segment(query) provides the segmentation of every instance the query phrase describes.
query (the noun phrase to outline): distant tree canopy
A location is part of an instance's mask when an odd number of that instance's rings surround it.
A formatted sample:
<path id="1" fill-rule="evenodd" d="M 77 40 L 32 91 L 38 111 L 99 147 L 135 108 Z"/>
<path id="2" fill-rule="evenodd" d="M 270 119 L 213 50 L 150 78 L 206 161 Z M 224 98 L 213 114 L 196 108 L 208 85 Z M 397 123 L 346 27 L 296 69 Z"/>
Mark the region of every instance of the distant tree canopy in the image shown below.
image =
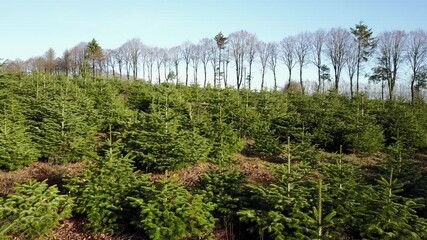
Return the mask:
<path id="1" fill-rule="evenodd" d="M 302 32 L 293 36 L 285 36 L 279 42 L 262 42 L 255 34 L 242 30 L 233 32 L 226 35 L 221 32 L 213 36 L 202 39 L 196 43 L 188 41 L 170 48 L 149 47 L 138 38 L 130 39 L 115 49 L 102 49 L 100 44 L 94 38 L 87 43 L 83 42 L 64 51 L 61 57 L 52 49 L 47 50 L 43 56 L 35 57 L 26 60 L 0 61 L 3 70 L 11 72 L 47 72 L 51 74 L 64 74 L 68 76 L 103 75 L 109 78 L 143 79 L 151 82 L 185 82 L 186 85 L 195 84 L 206 86 L 210 84 L 223 87 L 233 86 L 238 89 L 245 88 L 251 89 L 256 88 L 264 89 L 268 87 L 276 89 L 291 85 L 290 82 L 299 82 L 303 93 L 313 93 L 333 89 L 354 97 L 363 89 L 378 97 L 391 99 L 397 94 L 403 95 L 414 103 L 423 98 L 425 86 L 422 73 L 427 67 L 427 30 L 418 30 L 407 32 L 401 30 L 387 31 L 377 33 L 362 21 L 349 28 L 335 28 L 310 32 Z M 303 74 L 309 70 L 317 70 L 317 79 L 307 79 L 308 74 Z M 383 80 L 378 80 L 378 68 L 387 69 Z M 324 68 L 330 69 L 330 81 L 324 81 Z M 203 81 L 198 81 L 201 77 L 200 65 L 203 65 Z M 175 76 L 172 80 L 169 75 L 173 68 Z M 298 64 L 298 76 L 292 72 Z M 235 74 L 228 73 L 235 69 Z M 376 85 L 366 85 L 372 82 Z M 372 65 L 372 69 L 365 68 Z M 258 68 L 262 71 L 253 71 Z M 364 81 L 360 80 L 362 75 Z M 359 86 L 363 83 L 364 87 Z"/>

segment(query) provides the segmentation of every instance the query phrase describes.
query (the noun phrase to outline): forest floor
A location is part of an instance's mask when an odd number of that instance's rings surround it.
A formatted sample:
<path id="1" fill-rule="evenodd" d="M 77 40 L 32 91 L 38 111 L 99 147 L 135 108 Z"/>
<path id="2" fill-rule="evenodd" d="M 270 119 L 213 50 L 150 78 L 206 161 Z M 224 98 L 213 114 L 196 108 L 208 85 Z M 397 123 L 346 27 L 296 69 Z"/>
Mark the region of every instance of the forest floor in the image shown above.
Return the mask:
<path id="1" fill-rule="evenodd" d="M 0 171 L 0 196 L 6 196 L 13 193 L 13 187 L 15 183 L 24 183 L 31 179 L 40 181 L 47 180 L 48 184 L 57 184 L 61 190 L 64 183 L 63 179 L 78 176 L 88 166 L 85 162 L 56 165 L 48 163 L 39 162 L 15 171 L 7 172 Z M 273 160 L 265 159 L 255 156 L 248 156 L 241 154 L 237 154 L 235 163 L 231 164 L 230 168 L 238 169 L 247 175 L 248 179 L 248 183 L 265 186 L 274 181 L 274 177 L 271 170 L 274 166 L 278 164 L 277 159 Z M 124 235 L 94 234 L 85 229 L 85 222 L 80 219 L 70 219 L 62 222 L 61 226 L 54 231 L 54 235 L 48 239 L 55 240 L 95 240 L 126 239 L 141 239 L 141 237 L 136 235 Z M 202 162 L 176 171 L 170 171 L 164 174 L 152 174 L 152 180 L 157 181 L 166 177 L 177 177 L 179 181 L 187 187 L 197 187 L 197 183 L 199 179 L 206 171 L 220 168 L 215 164 L 207 162 Z M 369 169 L 381 162 L 384 156 L 380 155 L 368 158 L 351 154 L 344 156 L 344 161 L 357 165 L 361 165 Z M 226 239 L 226 231 L 220 228 L 215 230 L 215 239 L 219 240 Z M 322 153 L 322 160 L 327 161 L 332 160 L 331 153 Z M 426 158 L 427 160 L 427 156 L 420 156 Z"/>

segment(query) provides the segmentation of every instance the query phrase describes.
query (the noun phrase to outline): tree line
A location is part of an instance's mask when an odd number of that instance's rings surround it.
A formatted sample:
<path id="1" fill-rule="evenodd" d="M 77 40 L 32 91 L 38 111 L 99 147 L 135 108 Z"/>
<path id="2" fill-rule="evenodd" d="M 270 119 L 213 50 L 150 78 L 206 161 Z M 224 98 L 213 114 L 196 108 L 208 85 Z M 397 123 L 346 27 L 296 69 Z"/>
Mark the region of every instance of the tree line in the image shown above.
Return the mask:
<path id="1" fill-rule="evenodd" d="M 181 81 L 187 84 L 199 84 L 205 86 L 213 80 L 213 85 L 226 87 L 232 85 L 238 88 L 253 88 L 253 73 L 256 66 L 261 70 L 260 89 L 266 89 L 265 78 L 267 70 L 273 74 L 274 89 L 284 85 L 288 88 L 292 87 L 293 71 L 297 67 L 299 84 L 298 91 L 305 92 L 303 77 L 304 70 L 309 64 L 317 69 L 316 91 L 324 91 L 326 83 L 332 81 L 334 89 L 338 90 L 343 75 L 347 75 L 350 84 L 349 88 L 351 97 L 360 92 L 360 75 L 365 75 L 369 81 L 381 85 L 381 98 L 393 99 L 397 79 L 406 80 L 403 71 L 404 67 L 411 69 L 409 79 L 411 94 L 411 101 L 415 102 L 420 96 L 421 89 L 425 88 L 427 83 L 427 34 L 425 30 L 417 30 L 406 32 L 402 30 L 384 31 L 375 36 L 372 29 L 361 21 L 353 28 L 345 29 L 340 27 L 312 32 L 302 32 L 294 36 L 288 36 L 277 42 L 266 42 L 259 40 L 257 36 L 244 30 L 234 32 L 225 37 L 221 32 L 213 38 L 204 38 L 196 43 L 187 41 L 178 46 L 167 48 L 147 46 L 138 38 L 132 38 L 116 49 L 102 49 L 95 39 L 88 43 L 82 42 L 71 48 L 66 50 L 58 57 L 53 49 L 49 49 L 43 56 L 33 57 L 29 59 L 8 61 L 2 67 L 5 71 L 20 72 L 47 72 L 53 74 L 64 74 L 68 76 L 101 75 L 109 78 L 136 79 L 142 78 L 152 83 L 157 82 Z M 277 72 L 281 63 L 285 66 L 288 76 L 287 83 L 278 83 Z M 231 67 L 235 67 L 235 82 L 231 83 Z M 185 68 L 185 77 L 179 75 L 180 66 Z M 198 79 L 199 71 L 203 71 L 203 79 Z M 365 69 L 371 65 L 373 69 Z M 193 76 L 189 76 L 191 68 Z"/>

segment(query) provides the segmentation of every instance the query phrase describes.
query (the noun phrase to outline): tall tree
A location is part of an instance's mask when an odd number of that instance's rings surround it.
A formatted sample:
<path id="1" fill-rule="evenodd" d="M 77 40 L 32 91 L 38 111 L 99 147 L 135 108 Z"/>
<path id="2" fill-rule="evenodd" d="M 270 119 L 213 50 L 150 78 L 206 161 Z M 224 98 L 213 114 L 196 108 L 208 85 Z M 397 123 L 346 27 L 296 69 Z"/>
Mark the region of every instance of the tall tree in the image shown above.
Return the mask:
<path id="1" fill-rule="evenodd" d="M 322 74 L 321 67 L 322 69 L 322 57 L 323 49 L 326 39 L 326 32 L 323 30 L 319 30 L 313 33 L 312 34 L 312 41 L 311 39 L 312 47 L 312 60 L 313 64 L 317 67 L 318 75 L 318 79 L 317 92 L 319 92 L 321 88 L 321 84 L 323 83 Z"/>
<path id="2" fill-rule="evenodd" d="M 330 60 L 332 64 L 334 70 L 335 90 L 339 91 L 338 90 L 341 73 L 342 69 L 344 66 L 346 58 L 346 50 L 348 47 L 350 37 L 350 33 L 346 30 L 342 28 L 332 28 L 328 33 L 326 43 L 327 53 Z"/>
<path id="3" fill-rule="evenodd" d="M 292 70 L 296 64 L 295 53 L 295 48 L 296 42 L 294 37 L 290 36 L 283 39 L 280 43 L 280 52 L 279 56 L 282 61 L 286 66 L 288 69 L 288 77 L 289 75 L 287 87 L 291 86 Z"/>
<path id="4" fill-rule="evenodd" d="M 398 69 L 404 58 L 404 54 L 406 38 L 406 33 L 400 30 L 396 30 L 391 32 L 384 32 L 379 35 L 378 40 L 378 62 L 379 66 L 387 69 L 386 71 L 389 75 L 387 80 L 389 95 L 389 100 L 393 99 L 394 95 L 394 89 L 397 78 Z"/>
<path id="5" fill-rule="evenodd" d="M 248 39 L 250 35 L 248 32 L 242 30 L 240 31 L 234 32 L 230 34 L 229 38 L 230 46 L 234 60 L 236 71 L 236 83 L 237 89 L 240 89 L 242 82 L 243 84 L 244 76 L 243 77 L 244 70 L 244 60 L 247 53 L 247 45 Z"/>
<path id="6" fill-rule="evenodd" d="M 355 28 L 350 28 L 351 32 L 353 35 L 357 44 L 357 53 L 356 76 L 356 93 L 360 92 L 359 91 L 359 80 L 361 64 L 364 62 L 367 62 L 369 58 L 373 53 L 376 46 L 376 40 L 373 36 L 373 32 L 371 28 L 367 28 L 369 27 L 361 21 L 360 23 L 355 25 Z"/>
<path id="7" fill-rule="evenodd" d="M 106 73 L 108 79 L 110 72 L 110 66 L 111 68 L 113 77 L 115 77 L 116 58 L 115 56 L 116 52 L 116 51 L 112 49 L 106 49 L 104 52 L 106 59 L 107 66 Z"/>
<path id="8" fill-rule="evenodd" d="M 350 84 L 350 95 L 352 99 L 354 95 L 353 88 L 353 81 L 354 75 L 357 71 L 358 61 L 359 56 L 358 55 L 358 46 L 356 42 L 350 42 L 348 48 L 345 50 L 347 51 L 346 56 L 346 65 L 347 67 Z"/>
<path id="9" fill-rule="evenodd" d="M 213 73 L 214 87 L 218 86 L 217 85 L 217 77 L 219 70 L 220 70 L 218 66 L 219 60 L 219 49 L 215 40 L 213 40 L 209 42 L 209 62 L 210 62 L 213 69 Z"/>
<path id="10" fill-rule="evenodd" d="M 149 75 L 148 77 L 151 84 L 153 83 L 153 67 L 154 63 L 156 60 L 156 52 L 155 48 L 151 48 L 147 50 L 147 59 L 148 75 Z"/>
<path id="11" fill-rule="evenodd" d="M 184 42 L 181 47 L 181 55 L 184 61 L 185 61 L 186 71 L 186 79 L 185 83 L 187 87 L 188 84 L 188 67 L 190 63 L 191 59 L 191 57 L 192 43 L 188 41 L 186 42 Z"/>
<path id="12" fill-rule="evenodd" d="M 76 76 L 80 74 L 80 69 L 86 57 L 86 53 L 87 43 L 83 42 L 82 42 L 70 49 L 71 66 L 71 70 L 73 75 Z"/>
<path id="13" fill-rule="evenodd" d="M 44 55 L 45 59 L 45 71 L 50 74 L 53 74 L 53 72 L 56 66 L 55 55 L 55 51 L 51 48 L 49 48 L 45 53 Z"/>
<path id="14" fill-rule="evenodd" d="M 268 63 L 268 67 L 272 70 L 273 74 L 274 82 L 274 90 L 277 91 L 277 85 L 276 70 L 278 61 L 279 53 L 279 48 L 277 43 L 273 42 L 272 43 L 268 43 L 269 54 Z"/>
<path id="15" fill-rule="evenodd" d="M 160 73 L 161 66 L 163 62 L 164 58 L 165 50 L 157 47 L 154 48 L 155 54 L 155 58 L 157 69 L 158 77 L 158 81 L 159 85 L 161 81 L 161 71 Z"/>
<path id="16" fill-rule="evenodd" d="M 181 60 L 181 51 L 180 46 L 176 46 L 176 47 L 171 48 L 169 52 L 170 61 L 171 61 L 175 68 L 176 85 L 177 84 L 178 84 L 179 75 L 178 71 L 179 67 L 179 63 Z"/>
<path id="17" fill-rule="evenodd" d="M 258 54 L 261 66 L 262 75 L 261 76 L 261 90 L 265 89 L 264 88 L 265 78 L 265 71 L 267 67 L 269 58 L 270 56 L 270 52 L 268 46 L 269 45 L 264 42 L 259 42 L 257 50 L 258 50 Z"/>
<path id="18" fill-rule="evenodd" d="M 296 39 L 295 53 L 299 66 L 299 71 L 301 90 L 304 95 L 303 76 L 303 68 L 307 63 L 307 58 L 311 48 L 311 41 L 310 36 L 308 32 L 297 34 Z"/>
<path id="19" fill-rule="evenodd" d="M 120 79 L 122 79 L 122 74 L 124 62 L 125 54 L 125 52 L 122 46 L 120 47 L 114 51 L 114 58 L 115 58 L 118 65 L 119 75 Z"/>
<path id="20" fill-rule="evenodd" d="M 217 68 L 217 78 L 213 81 L 215 81 L 214 85 L 217 86 L 217 84 L 220 88 L 221 84 L 221 74 L 222 76 L 221 69 L 221 64 L 222 52 L 225 48 L 225 47 L 228 42 L 228 38 L 223 35 L 222 32 L 219 32 L 214 38 L 215 41 L 218 49 L 219 54 L 218 63 L 218 67 L 214 67 Z"/>
<path id="21" fill-rule="evenodd" d="M 133 38 L 129 40 L 123 45 L 127 46 L 124 48 L 127 50 L 132 68 L 133 80 L 137 79 L 138 71 L 138 63 L 141 56 L 144 45 L 143 44 L 139 38 Z"/>
<path id="22" fill-rule="evenodd" d="M 414 105 L 417 96 L 418 97 L 419 91 L 416 92 L 416 86 L 420 85 L 417 80 L 421 79 L 423 70 L 425 72 L 427 65 L 427 33 L 423 30 L 416 30 L 409 33 L 407 44 L 407 48 L 406 57 L 410 64 L 411 69 L 412 73 L 411 80 L 411 101 Z"/>
<path id="23" fill-rule="evenodd" d="M 92 41 L 89 42 L 86 49 L 86 55 L 87 59 L 91 60 L 92 68 L 92 77 L 95 77 L 95 66 L 96 62 L 102 60 L 104 57 L 102 49 L 96 40 L 93 37 Z"/>
<path id="24" fill-rule="evenodd" d="M 207 65 L 210 59 L 210 51 L 209 49 L 213 40 L 207 38 L 203 38 L 199 43 L 198 45 L 199 45 L 201 50 L 200 53 L 200 61 L 201 61 L 203 65 L 204 75 L 204 81 L 203 86 L 206 87 L 207 83 Z"/>
<path id="25" fill-rule="evenodd" d="M 255 34 L 249 34 L 246 42 L 247 48 L 247 58 L 249 69 L 249 73 L 246 78 L 247 78 L 248 84 L 248 88 L 251 89 L 251 83 L 253 78 L 252 73 L 252 66 L 256 57 L 257 49 L 259 42 Z"/>
<path id="26" fill-rule="evenodd" d="M 191 49 L 191 53 L 190 57 L 191 59 L 191 63 L 193 67 L 193 72 L 194 76 L 193 80 L 194 84 L 198 85 L 198 78 L 197 80 L 198 71 L 198 67 L 200 63 L 201 53 L 201 49 L 200 45 L 194 44 L 193 44 Z"/>
<path id="27" fill-rule="evenodd" d="M 71 55 L 69 50 L 67 49 L 63 52 L 63 56 L 61 60 L 61 68 L 63 72 L 64 72 L 66 76 L 69 76 L 71 65 Z"/>

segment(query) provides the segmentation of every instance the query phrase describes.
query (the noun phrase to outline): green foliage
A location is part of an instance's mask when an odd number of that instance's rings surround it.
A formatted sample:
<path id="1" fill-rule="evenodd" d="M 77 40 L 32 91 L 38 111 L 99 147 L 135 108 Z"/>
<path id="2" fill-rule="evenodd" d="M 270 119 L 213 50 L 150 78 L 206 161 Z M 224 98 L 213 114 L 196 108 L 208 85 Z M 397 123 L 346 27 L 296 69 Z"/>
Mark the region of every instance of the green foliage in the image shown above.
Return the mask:
<path id="1" fill-rule="evenodd" d="M 17 106 L 10 106 L 11 110 L 7 109 L 6 108 L 3 114 L 0 113 L 0 169 L 7 170 L 14 170 L 20 168 L 36 161 L 40 155 L 40 154 L 32 140 L 29 134 L 27 125 L 22 114 L 13 110 Z"/>
<path id="2" fill-rule="evenodd" d="M 224 169 L 218 170 L 212 170 L 204 174 L 201 178 L 199 182 L 199 188 L 205 199 L 207 201 L 215 204 L 214 215 L 216 217 L 232 218 L 236 213 L 240 206 L 240 203 L 243 190 L 243 184 L 245 181 L 245 175 L 236 170 Z"/>
<path id="3" fill-rule="evenodd" d="M 158 240 L 165 239 L 177 239 L 206 238 L 210 236 L 214 228 L 214 219 L 210 212 L 213 208 L 212 204 L 204 203 L 201 195 L 191 193 L 171 179 L 166 179 L 161 181 L 151 188 L 146 188 L 140 196 L 128 197 L 127 200 L 136 210 L 139 216 L 132 222 L 136 227 L 144 230 L 150 239 Z"/>
<path id="4" fill-rule="evenodd" d="M 347 134 L 346 139 L 353 151 L 359 153 L 364 153 L 370 155 L 381 151 L 384 147 L 384 135 L 381 126 L 375 124 L 375 120 L 371 118 L 365 117 L 359 120 L 354 129 L 351 133 Z"/>
<path id="5" fill-rule="evenodd" d="M 25 184 L 17 184 L 15 187 L 15 193 L 0 201 L 0 239 L 6 238 L 19 237 L 34 239 L 40 239 L 52 234 L 52 230 L 60 225 L 61 220 L 71 217 L 72 201 L 68 196 L 58 194 L 59 192 L 56 186 L 48 186 L 46 182 L 41 182 L 31 181 Z"/>
<path id="6" fill-rule="evenodd" d="M 427 236 L 427 222 L 425 219 L 421 218 L 416 215 L 416 209 L 422 206 L 417 201 L 417 199 L 412 199 L 404 198 L 396 194 L 402 191 L 403 184 L 398 181 L 393 175 L 393 170 L 392 168 L 387 179 L 383 177 L 379 180 L 377 189 L 378 195 L 371 194 L 371 200 L 368 204 L 370 212 L 368 220 L 364 226 L 365 231 L 361 234 L 368 239 L 425 239 Z"/>
<path id="7" fill-rule="evenodd" d="M 386 146 L 389 146 L 399 141 L 406 153 L 412 153 L 415 149 L 425 148 L 427 145 L 427 132 L 423 125 L 424 124 L 423 119 L 418 119 L 410 106 L 410 105 L 401 102 L 396 101 L 387 103 L 384 108 L 379 110 L 377 114 L 378 121 L 382 126 L 384 133 Z"/>
<path id="8" fill-rule="evenodd" d="M 178 129 L 178 123 L 169 119 L 165 119 L 163 115 L 158 112 L 142 114 L 140 121 L 131 126 L 127 132 L 125 132 L 126 142 L 125 148 L 135 160 L 138 167 L 148 172 L 155 171 L 164 171 L 170 169 L 178 169 L 196 162 L 207 159 L 207 154 L 209 151 L 209 146 L 206 139 L 194 132 Z"/>
<path id="9" fill-rule="evenodd" d="M 77 213 L 84 214 L 89 221 L 90 228 L 97 232 L 115 232 L 127 225 L 126 206 L 126 198 L 131 195 L 132 191 L 140 186 L 149 185 L 149 176 L 144 176 L 137 178 L 133 173 L 132 161 L 128 156 L 122 157 L 110 149 L 105 158 L 92 162 L 89 167 L 82 176 L 70 180 L 66 187 L 70 189 L 70 194 L 75 197 Z"/>
<path id="10" fill-rule="evenodd" d="M 275 133 L 276 133 L 274 129 L 272 129 L 271 125 L 272 124 L 266 121 L 260 121 L 256 127 L 253 135 L 255 142 L 253 147 L 256 152 L 269 156 L 274 155 L 278 156 L 281 152 L 282 146 L 281 148 L 281 143 Z"/>
<path id="11" fill-rule="evenodd" d="M 247 200 L 245 200 L 245 205 L 237 213 L 241 222 L 248 225 L 248 231 L 258 234 L 261 239 L 267 236 L 273 239 L 312 239 L 311 236 L 316 236 L 316 232 L 311 231 L 305 224 L 307 217 L 306 213 L 309 211 L 310 207 L 308 188 L 304 187 L 301 180 L 307 174 L 306 170 L 297 168 L 290 172 L 290 169 L 284 165 L 280 165 L 275 172 L 278 179 L 277 183 L 271 185 L 266 188 L 261 186 L 252 186 Z"/>

